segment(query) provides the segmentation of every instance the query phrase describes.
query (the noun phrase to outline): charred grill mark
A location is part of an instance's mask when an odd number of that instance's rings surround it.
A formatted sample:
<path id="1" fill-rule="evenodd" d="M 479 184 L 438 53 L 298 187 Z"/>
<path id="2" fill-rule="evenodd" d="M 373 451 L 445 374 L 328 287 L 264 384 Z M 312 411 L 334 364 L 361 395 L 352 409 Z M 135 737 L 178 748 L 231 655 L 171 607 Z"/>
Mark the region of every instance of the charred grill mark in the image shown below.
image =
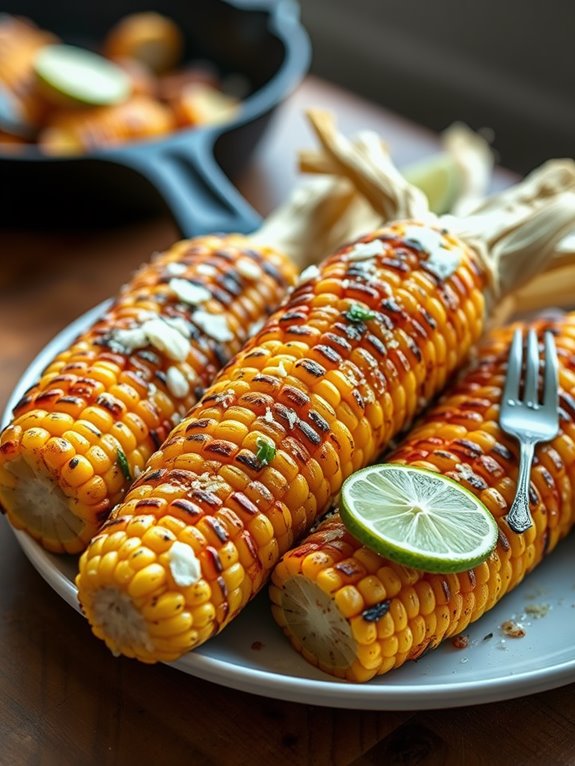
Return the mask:
<path id="1" fill-rule="evenodd" d="M 329 432 L 329 424 L 318 412 L 314 410 L 310 410 L 308 414 L 309 419 L 313 421 L 313 422 L 321 431 L 325 432 Z"/>
<path id="2" fill-rule="evenodd" d="M 261 468 L 260 462 L 258 461 L 256 457 L 253 453 L 245 452 L 240 452 L 235 458 L 236 461 L 244 465 L 252 470 L 257 471 Z"/>
<path id="3" fill-rule="evenodd" d="M 190 442 L 199 443 L 204 443 L 210 440 L 210 435 L 206 433 L 198 433 L 194 434 L 186 435 L 186 441 Z"/>
<path id="4" fill-rule="evenodd" d="M 383 357 L 387 355 L 387 348 L 383 342 L 376 336 L 370 333 L 368 333 L 365 338 L 366 342 L 376 351 L 379 356 Z"/>
<path id="5" fill-rule="evenodd" d="M 346 292 L 350 298 L 349 293 L 355 293 L 359 294 L 361 300 L 365 300 L 365 302 L 369 304 L 370 302 L 368 298 L 372 301 L 376 301 L 380 295 L 377 290 L 367 283 L 363 282 L 351 281 L 348 286 Z"/>
<path id="6" fill-rule="evenodd" d="M 342 363 L 342 357 L 339 353 L 329 346 L 321 344 L 314 347 L 315 351 L 322 355 L 326 359 L 333 364 L 338 365 Z"/>
<path id="7" fill-rule="evenodd" d="M 158 509 L 162 507 L 163 501 L 158 498 L 149 497 L 138 500 L 135 505 L 136 509 L 150 508 L 154 508 Z"/>
<path id="8" fill-rule="evenodd" d="M 507 461 L 512 460 L 513 454 L 505 445 L 497 441 L 493 446 L 491 451 L 495 454 Z"/>
<path id="9" fill-rule="evenodd" d="M 300 419 L 296 424 L 296 428 L 302 432 L 302 433 L 308 440 L 312 445 L 317 446 L 321 443 L 322 440 L 319 434 L 310 426 L 306 423 Z"/>
<path id="10" fill-rule="evenodd" d="M 231 494 L 230 498 L 235 501 L 240 508 L 247 514 L 252 516 L 258 514 L 258 508 L 243 492 L 237 491 Z"/>
<path id="11" fill-rule="evenodd" d="M 291 325 L 286 328 L 286 333 L 298 336 L 304 337 L 308 337 L 313 335 L 313 329 L 306 325 Z"/>
<path id="12" fill-rule="evenodd" d="M 284 313 L 279 319 L 280 323 L 291 321 L 296 321 L 300 319 L 305 321 L 308 317 L 308 311 L 294 309 Z"/>
<path id="13" fill-rule="evenodd" d="M 189 424 L 187 425 L 186 429 L 186 433 L 197 429 L 204 430 L 208 428 L 212 422 L 209 418 L 202 418 L 197 420 L 191 420 Z"/>
<path id="14" fill-rule="evenodd" d="M 511 549 L 510 543 L 508 538 L 501 528 L 499 528 L 498 537 L 498 543 L 502 550 L 506 552 Z"/>
<path id="15" fill-rule="evenodd" d="M 282 397 L 288 401 L 296 407 L 300 409 L 310 404 L 310 397 L 302 391 L 292 386 L 287 385 L 283 387 L 282 393 Z"/>
<path id="16" fill-rule="evenodd" d="M 204 453 L 211 453 L 229 458 L 237 449 L 237 445 L 231 442 L 223 440 L 212 440 L 204 449 Z"/>
<path id="17" fill-rule="evenodd" d="M 405 312 L 402 306 L 392 297 L 387 297 L 389 298 L 384 298 L 381 302 L 381 306 L 383 310 L 392 314 L 397 314 L 405 317 Z"/>
<path id="18" fill-rule="evenodd" d="M 326 369 L 316 362 L 309 359 L 305 358 L 295 363 L 295 368 L 301 367 L 313 376 L 318 378 L 326 374 Z"/>
<path id="19" fill-rule="evenodd" d="M 170 505 L 175 508 L 179 509 L 191 517 L 196 518 L 204 515 L 204 511 L 197 505 L 189 500 L 185 498 L 179 498 L 172 501 Z"/>
<path id="20" fill-rule="evenodd" d="M 124 409 L 124 405 L 118 400 L 107 394 L 101 394 L 96 400 L 96 404 L 106 410 L 116 419 L 122 416 Z"/>
<path id="21" fill-rule="evenodd" d="M 323 339 L 327 342 L 333 345 L 337 346 L 346 352 L 350 352 L 352 349 L 352 345 L 343 337 L 334 333 L 327 332 L 323 335 Z"/>
<path id="22" fill-rule="evenodd" d="M 220 574 L 223 572 L 224 568 L 218 553 L 216 549 L 211 546 L 207 546 L 203 552 L 206 557 L 209 561 L 215 571 Z"/>
<path id="23" fill-rule="evenodd" d="M 218 508 L 222 505 L 222 501 L 215 493 L 199 488 L 192 488 L 189 493 L 190 497 L 212 508 Z"/>
<path id="24" fill-rule="evenodd" d="M 482 448 L 476 443 L 469 440 L 463 439 L 456 439 L 453 441 L 453 445 L 457 445 L 463 448 L 464 454 L 471 458 L 477 458 L 483 454 Z"/>
<path id="25" fill-rule="evenodd" d="M 361 615 L 364 620 L 368 622 L 377 622 L 388 613 L 391 603 L 391 599 L 386 599 L 364 610 Z"/>
<path id="26" fill-rule="evenodd" d="M 358 390 L 354 388 L 352 391 L 352 395 L 354 399 L 360 408 L 363 410 L 365 409 L 365 402 L 363 398 Z"/>

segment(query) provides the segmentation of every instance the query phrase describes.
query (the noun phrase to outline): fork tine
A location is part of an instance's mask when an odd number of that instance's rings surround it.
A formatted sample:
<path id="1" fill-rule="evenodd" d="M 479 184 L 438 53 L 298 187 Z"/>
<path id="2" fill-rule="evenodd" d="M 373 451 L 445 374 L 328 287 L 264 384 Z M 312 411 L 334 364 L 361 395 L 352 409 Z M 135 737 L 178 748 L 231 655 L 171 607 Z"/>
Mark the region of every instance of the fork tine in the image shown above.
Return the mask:
<path id="1" fill-rule="evenodd" d="M 522 333 L 520 329 L 516 329 L 514 333 L 509 355 L 505 383 L 502 396 L 502 404 L 517 400 L 519 395 L 519 385 L 521 376 L 522 356 Z"/>
<path id="2" fill-rule="evenodd" d="M 546 332 L 544 338 L 544 358 L 545 362 L 544 369 L 544 391 L 543 406 L 548 410 L 555 415 L 558 410 L 558 360 L 554 338 L 551 332 Z"/>
<path id="3" fill-rule="evenodd" d="M 539 356 L 537 335 L 533 329 L 528 330 L 527 342 L 525 372 L 525 383 L 523 399 L 528 406 L 536 406 L 538 401 Z"/>

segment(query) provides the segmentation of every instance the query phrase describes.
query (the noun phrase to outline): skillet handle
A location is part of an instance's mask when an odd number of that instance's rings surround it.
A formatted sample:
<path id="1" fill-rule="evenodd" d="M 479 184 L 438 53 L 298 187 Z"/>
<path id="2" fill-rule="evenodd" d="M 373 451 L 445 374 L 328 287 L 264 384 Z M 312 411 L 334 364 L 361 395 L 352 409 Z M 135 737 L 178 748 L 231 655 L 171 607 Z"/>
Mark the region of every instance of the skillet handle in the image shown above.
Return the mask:
<path id="1" fill-rule="evenodd" d="M 231 183 L 214 159 L 212 149 L 207 140 L 202 141 L 197 134 L 194 141 L 186 140 L 174 141 L 160 152 L 139 153 L 128 158 L 124 158 L 124 162 L 150 181 L 165 202 L 184 238 L 216 232 L 247 233 L 254 231 L 261 223 L 261 218 Z"/>

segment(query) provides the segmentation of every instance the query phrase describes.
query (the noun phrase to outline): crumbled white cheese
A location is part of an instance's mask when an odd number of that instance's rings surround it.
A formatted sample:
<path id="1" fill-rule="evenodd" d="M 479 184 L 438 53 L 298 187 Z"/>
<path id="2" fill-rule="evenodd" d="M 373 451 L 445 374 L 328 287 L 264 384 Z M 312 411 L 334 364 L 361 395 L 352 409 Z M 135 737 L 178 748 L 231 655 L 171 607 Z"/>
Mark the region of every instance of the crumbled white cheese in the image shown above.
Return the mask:
<path id="1" fill-rule="evenodd" d="M 235 398 L 235 392 L 231 389 L 226 389 L 225 391 L 219 394 L 217 399 L 218 403 L 222 405 L 225 410 L 234 402 Z"/>
<path id="2" fill-rule="evenodd" d="M 137 349 L 152 345 L 172 359 L 182 362 L 188 355 L 190 350 L 189 331 L 184 322 L 180 323 L 175 320 L 169 320 L 153 315 L 153 318 L 146 319 L 140 324 L 127 329 L 119 329 L 112 332 L 110 339 L 112 345 L 117 344 L 127 353 L 131 353 Z"/>
<path id="3" fill-rule="evenodd" d="M 440 279 L 445 279 L 452 275 L 461 263 L 462 255 L 461 250 L 457 248 L 448 250 L 444 246 L 445 241 L 443 235 L 438 231 L 426 227 L 412 226 L 407 226 L 404 232 L 404 236 L 408 239 L 412 240 L 421 246 L 428 256 L 426 263 L 427 267 Z"/>
<path id="4" fill-rule="evenodd" d="M 278 364 L 278 369 L 277 367 L 278 375 L 281 377 L 287 377 L 288 373 L 286 369 L 285 370 L 284 361 L 280 360 Z"/>
<path id="5" fill-rule="evenodd" d="M 271 411 L 270 407 L 266 407 L 266 411 L 263 419 L 270 423 L 274 423 L 274 417 L 272 412 Z"/>
<path id="6" fill-rule="evenodd" d="M 200 579 L 202 572 L 200 563 L 193 549 L 187 544 L 179 541 L 175 541 L 170 548 L 168 552 L 169 565 L 171 574 L 175 582 L 178 586 L 185 587 L 192 585 Z"/>
<path id="7" fill-rule="evenodd" d="M 297 284 L 299 285 L 309 280 L 316 278 L 320 273 L 320 271 L 317 265 L 312 264 L 303 270 L 299 276 Z"/>
<path id="8" fill-rule="evenodd" d="M 351 261 L 358 261 L 369 260 L 385 252 L 384 246 L 381 240 L 376 239 L 370 242 L 360 242 L 354 245 L 352 249 L 345 256 L 346 260 Z"/>
<path id="9" fill-rule="evenodd" d="M 175 278 L 170 280 L 169 285 L 170 290 L 184 303 L 195 306 L 208 301 L 211 297 L 210 291 L 205 287 L 192 284 L 189 280 Z"/>
<path id="10" fill-rule="evenodd" d="M 184 263 L 171 262 L 166 265 L 165 270 L 168 275 L 179 276 L 186 272 L 187 267 Z"/>
<path id="11" fill-rule="evenodd" d="M 148 320 L 142 327 L 150 343 L 165 354 L 170 358 L 179 361 L 185 360 L 190 352 L 190 344 L 186 329 L 186 333 L 182 332 L 181 325 L 158 318 L 152 320 Z"/>
<path id="12" fill-rule="evenodd" d="M 299 419 L 297 414 L 293 409 L 287 408 L 286 410 L 286 414 L 288 422 L 290 429 L 294 428 L 298 420 Z"/>
<path id="13" fill-rule="evenodd" d="M 216 276 L 218 272 L 216 268 L 213 265 L 201 263 L 196 266 L 196 270 L 198 274 L 205 276 Z"/>
<path id="14" fill-rule="evenodd" d="M 236 268 L 239 274 L 247 279 L 256 280 L 261 278 L 262 274 L 262 270 L 255 262 L 250 260 L 247 258 L 239 258 L 236 264 Z"/>
<path id="15" fill-rule="evenodd" d="M 469 480 L 470 478 L 474 478 L 475 475 L 474 472 L 469 465 L 458 463 L 455 466 L 455 471 L 456 475 L 461 477 L 464 480 Z"/>
<path id="16" fill-rule="evenodd" d="M 203 311 L 196 311 L 193 316 L 193 321 L 206 335 L 219 342 L 224 342 L 233 340 L 233 335 L 229 327 L 226 316 L 222 314 L 213 314 Z"/>
<path id="17" fill-rule="evenodd" d="M 171 395 L 176 398 L 185 398 L 189 393 L 190 389 L 189 382 L 181 370 L 174 366 L 170 366 L 166 373 L 166 385 Z"/>

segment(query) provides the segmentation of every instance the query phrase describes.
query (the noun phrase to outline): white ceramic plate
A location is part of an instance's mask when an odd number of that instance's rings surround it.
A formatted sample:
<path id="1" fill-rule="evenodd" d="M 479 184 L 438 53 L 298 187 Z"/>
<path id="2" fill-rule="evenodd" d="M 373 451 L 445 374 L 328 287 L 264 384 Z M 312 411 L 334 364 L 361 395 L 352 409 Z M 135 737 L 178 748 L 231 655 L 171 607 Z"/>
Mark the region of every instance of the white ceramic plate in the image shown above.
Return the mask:
<path id="1" fill-rule="evenodd" d="M 572 535 L 519 587 L 468 631 L 469 643 L 466 649 L 455 649 L 449 640 L 437 650 L 397 671 L 363 685 L 342 683 L 310 666 L 291 649 L 269 614 L 265 590 L 222 634 L 172 665 L 185 673 L 237 689 L 283 700 L 345 708 L 392 710 L 443 708 L 508 699 L 530 694 L 575 682 L 575 539 Z M 24 533 L 16 533 L 17 539 L 31 562 L 56 592 L 77 609 L 74 579 L 76 564 L 74 558 L 49 555 Z M 64 347 L 102 311 L 100 306 L 76 320 L 48 344 L 24 374 L 8 404 L 5 421 L 13 405 L 57 351 Z M 524 637 L 512 639 L 502 634 L 501 625 L 508 620 L 519 621 L 526 631 Z"/>

